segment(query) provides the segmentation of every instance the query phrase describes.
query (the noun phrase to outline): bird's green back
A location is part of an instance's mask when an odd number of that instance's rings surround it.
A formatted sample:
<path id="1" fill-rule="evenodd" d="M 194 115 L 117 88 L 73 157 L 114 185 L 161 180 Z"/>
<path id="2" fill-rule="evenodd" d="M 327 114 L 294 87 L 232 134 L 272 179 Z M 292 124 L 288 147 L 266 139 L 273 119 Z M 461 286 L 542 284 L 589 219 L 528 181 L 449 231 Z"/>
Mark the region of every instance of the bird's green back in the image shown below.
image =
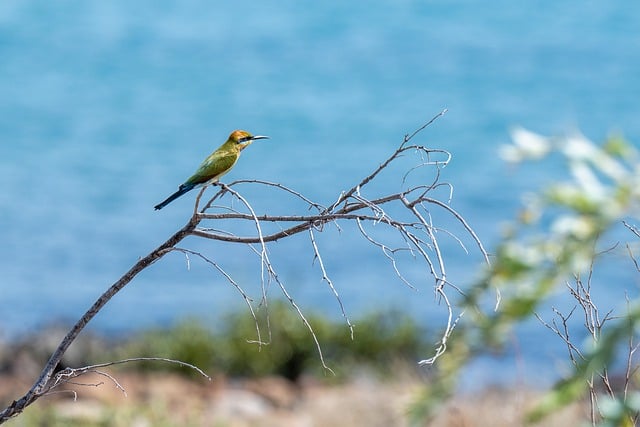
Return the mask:
<path id="1" fill-rule="evenodd" d="M 217 180 L 234 166 L 240 155 L 240 150 L 237 144 L 233 141 L 228 140 L 214 152 L 206 158 L 197 170 L 184 184 L 198 185 Z"/>

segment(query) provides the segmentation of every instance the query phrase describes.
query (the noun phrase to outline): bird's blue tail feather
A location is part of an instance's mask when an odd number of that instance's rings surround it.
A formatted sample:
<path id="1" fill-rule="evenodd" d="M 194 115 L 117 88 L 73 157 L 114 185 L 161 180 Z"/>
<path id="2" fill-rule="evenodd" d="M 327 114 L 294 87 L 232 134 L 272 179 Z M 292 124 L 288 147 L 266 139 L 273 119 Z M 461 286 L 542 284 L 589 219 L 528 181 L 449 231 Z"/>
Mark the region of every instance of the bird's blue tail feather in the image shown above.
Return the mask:
<path id="1" fill-rule="evenodd" d="M 182 184 L 176 192 L 171 195 L 166 199 L 162 202 L 154 207 L 155 210 L 159 210 L 161 209 L 176 199 L 194 188 L 196 186 L 193 184 Z"/>

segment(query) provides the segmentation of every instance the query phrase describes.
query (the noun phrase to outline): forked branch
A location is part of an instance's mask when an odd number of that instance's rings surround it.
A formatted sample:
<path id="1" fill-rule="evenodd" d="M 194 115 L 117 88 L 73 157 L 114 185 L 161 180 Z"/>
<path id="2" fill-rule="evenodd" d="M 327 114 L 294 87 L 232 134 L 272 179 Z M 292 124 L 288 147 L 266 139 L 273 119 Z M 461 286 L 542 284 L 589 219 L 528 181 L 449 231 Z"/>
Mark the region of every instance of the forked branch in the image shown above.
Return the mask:
<path id="1" fill-rule="evenodd" d="M 380 250 L 401 282 L 414 287 L 397 263 L 398 254 L 409 253 L 414 261 L 425 265 L 425 270 L 434 278 L 434 292 L 447 307 L 449 314 L 444 334 L 434 356 L 422 363 L 432 363 L 446 348 L 447 339 L 460 315 L 455 316 L 446 293 L 448 288 L 459 290 L 447 281 L 446 263 L 437 238 L 441 229 L 434 224 L 431 213 L 435 208 L 454 218 L 470 236 L 487 263 L 488 256 L 480 240 L 462 216 L 449 205 L 452 189 L 450 184 L 440 182 L 440 173 L 452 157 L 446 150 L 428 148 L 422 145 L 412 144 L 412 140 L 436 119 L 444 114 L 444 110 L 410 135 L 406 135 L 398 148 L 371 173 L 347 190 L 340 193 L 333 203 L 326 205 L 313 201 L 299 192 L 282 184 L 258 180 L 243 180 L 217 185 L 218 191 L 201 208 L 199 203 L 205 188 L 198 195 L 193 213 L 187 224 L 165 242 L 139 261 L 101 296 L 70 330 L 50 358 L 39 377 L 29 391 L 0 412 L 1 423 L 22 412 L 26 407 L 64 382 L 85 372 L 95 371 L 96 366 L 64 370 L 54 374 L 65 352 L 83 329 L 114 295 L 130 282 L 137 274 L 168 253 L 174 251 L 198 256 L 211 264 L 228 281 L 239 290 L 255 318 L 252 301 L 234 280 L 217 262 L 197 252 L 176 246 L 188 235 L 224 242 L 247 245 L 259 259 L 263 294 L 262 303 L 266 303 L 266 288 L 274 282 L 308 328 L 315 342 L 322 363 L 326 368 L 320 345 L 311 325 L 288 291 L 269 255 L 268 244 L 304 232 L 309 236 L 310 249 L 321 270 L 322 280 L 328 285 L 338 302 L 342 313 L 353 335 L 353 328 L 336 287 L 329 274 L 330 269 L 323 259 L 322 248 L 316 237 L 328 224 L 353 223 L 357 233 Z M 292 198 L 306 206 L 306 214 L 276 213 L 258 214 L 249 202 L 237 189 L 245 186 L 255 186 L 276 191 L 282 196 Z M 416 159 L 398 179 L 400 189 L 397 193 L 368 196 L 376 193 L 375 181 L 378 176 L 401 157 Z M 211 227 L 223 219 L 245 222 L 254 232 L 243 236 Z M 370 227 L 376 225 L 387 227 L 395 237 L 392 243 L 372 234 Z M 431 171 L 432 175 L 429 179 L 419 176 L 419 185 L 407 186 L 407 176 L 415 177 L 419 170 Z M 441 201 L 432 194 L 442 188 L 447 189 L 447 201 Z M 241 207 L 233 208 L 231 203 L 219 205 L 224 196 Z M 462 241 L 445 229 L 445 236 L 452 236 L 462 246 Z M 263 232 L 274 225 L 278 226 L 277 231 Z M 262 343 L 259 328 L 257 343 Z M 269 208 L 274 210 L 282 204 Z"/>

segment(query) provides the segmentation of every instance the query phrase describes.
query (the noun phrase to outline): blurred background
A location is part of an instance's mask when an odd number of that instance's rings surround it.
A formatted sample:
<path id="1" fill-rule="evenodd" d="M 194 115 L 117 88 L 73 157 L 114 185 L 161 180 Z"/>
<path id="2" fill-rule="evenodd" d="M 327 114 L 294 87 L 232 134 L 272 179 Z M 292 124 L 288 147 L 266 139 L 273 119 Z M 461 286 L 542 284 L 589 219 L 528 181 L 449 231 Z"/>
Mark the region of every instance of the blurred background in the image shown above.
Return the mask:
<path id="1" fill-rule="evenodd" d="M 498 147 L 509 142 L 509 129 L 517 124 L 546 135 L 578 130 L 597 142 L 618 130 L 631 141 L 640 141 L 640 4 L 631 2 L 552 2 L 544 5 L 497 0 L 489 6 L 473 1 L 274 2 L 136 1 L 71 1 L 3 0 L 0 4 L 0 156 L 0 331 L 8 339 L 54 321 L 75 321 L 105 288 L 187 221 L 196 194 L 187 195 L 157 213 L 152 207 L 171 193 L 236 127 L 272 137 L 251 146 L 225 180 L 254 178 L 283 183 L 326 205 L 383 161 L 407 135 L 445 108 L 449 112 L 417 137 L 416 143 L 451 151 L 454 160 L 443 170 L 443 179 L 455 186 L 451 205 L 467 219 L 490 251 L 500 235 L 501 225 L 517 213 L 522 195 L 564 175 L 561 164 L 545 163 L 544 169 L 510 169 L 498 156 Z M 171 323 L 188 315 L 213 323 L 231 308 L 245 309 L 238 292 L 207 264 L 172 253 L 138 276 L 90 325 L 91 329 L 114 334 Z M 422 324 L 438 329 L 445 321 L 445 312 L 435 299 L 429 278 L 413 291 L 394 277 L 381 254 L 367 252 L 359 235 L 330 231 L 324 241 L 325 265 L 350 315 L 387 307 L 408 312 Z M 300 306 L 340 319 L 339 305 L 325 283 L 307 240 L 293 240 L 275 248 L 274 265 Z M 254 296 L 260 297 L 258 259 L 229 245 L 188 240 L 180 246 L 202 251 L 222 265 Z M 560 342 L 539 326 L 522 329 L 519 346 L 526 369 L 503 369 L 505 377 L 522 376 L 545 356 L 562 350 Z M 469 255 L 452 240 L 444 244 L 450 279 L 463 288 L 478 276 L 483 260 L 468 239 Z M 614 272 L 616 287 L 630 284 L 634 273 Z M 550 367 L 533 375 L 540 381 L 555 375 Z M 481 382 L 482 364 L 467 379 Z M 278 207 L 285 213 L 301 213 L 295 205 Z M 244 196 L 260 204 L 262 196 L 248 191 Z M 443 217 L 442 227 L 455 227 L 455 222 Z M 619 305 L 612 295 L 603 305 Z M 281 293 L 273 287 L 269 294 L 276 299 Z"/>

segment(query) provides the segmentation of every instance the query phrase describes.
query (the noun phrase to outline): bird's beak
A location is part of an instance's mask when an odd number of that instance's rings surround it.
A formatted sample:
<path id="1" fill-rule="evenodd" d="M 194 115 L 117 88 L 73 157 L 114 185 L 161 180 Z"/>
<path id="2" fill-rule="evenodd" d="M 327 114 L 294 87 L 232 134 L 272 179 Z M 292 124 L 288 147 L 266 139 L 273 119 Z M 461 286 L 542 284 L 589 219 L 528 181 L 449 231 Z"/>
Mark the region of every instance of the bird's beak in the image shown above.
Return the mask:
<path id="1" fill-rule="evenodd" d="M 243 142 L 239 144 L 241 150 L 242 150 L 247 147 L 251 144 L 256 140 L 261 139 L 269 139 L 269 137 L 268 136 L 264 136 L 256 135 L 257 136 L 253 136 Z"/>

